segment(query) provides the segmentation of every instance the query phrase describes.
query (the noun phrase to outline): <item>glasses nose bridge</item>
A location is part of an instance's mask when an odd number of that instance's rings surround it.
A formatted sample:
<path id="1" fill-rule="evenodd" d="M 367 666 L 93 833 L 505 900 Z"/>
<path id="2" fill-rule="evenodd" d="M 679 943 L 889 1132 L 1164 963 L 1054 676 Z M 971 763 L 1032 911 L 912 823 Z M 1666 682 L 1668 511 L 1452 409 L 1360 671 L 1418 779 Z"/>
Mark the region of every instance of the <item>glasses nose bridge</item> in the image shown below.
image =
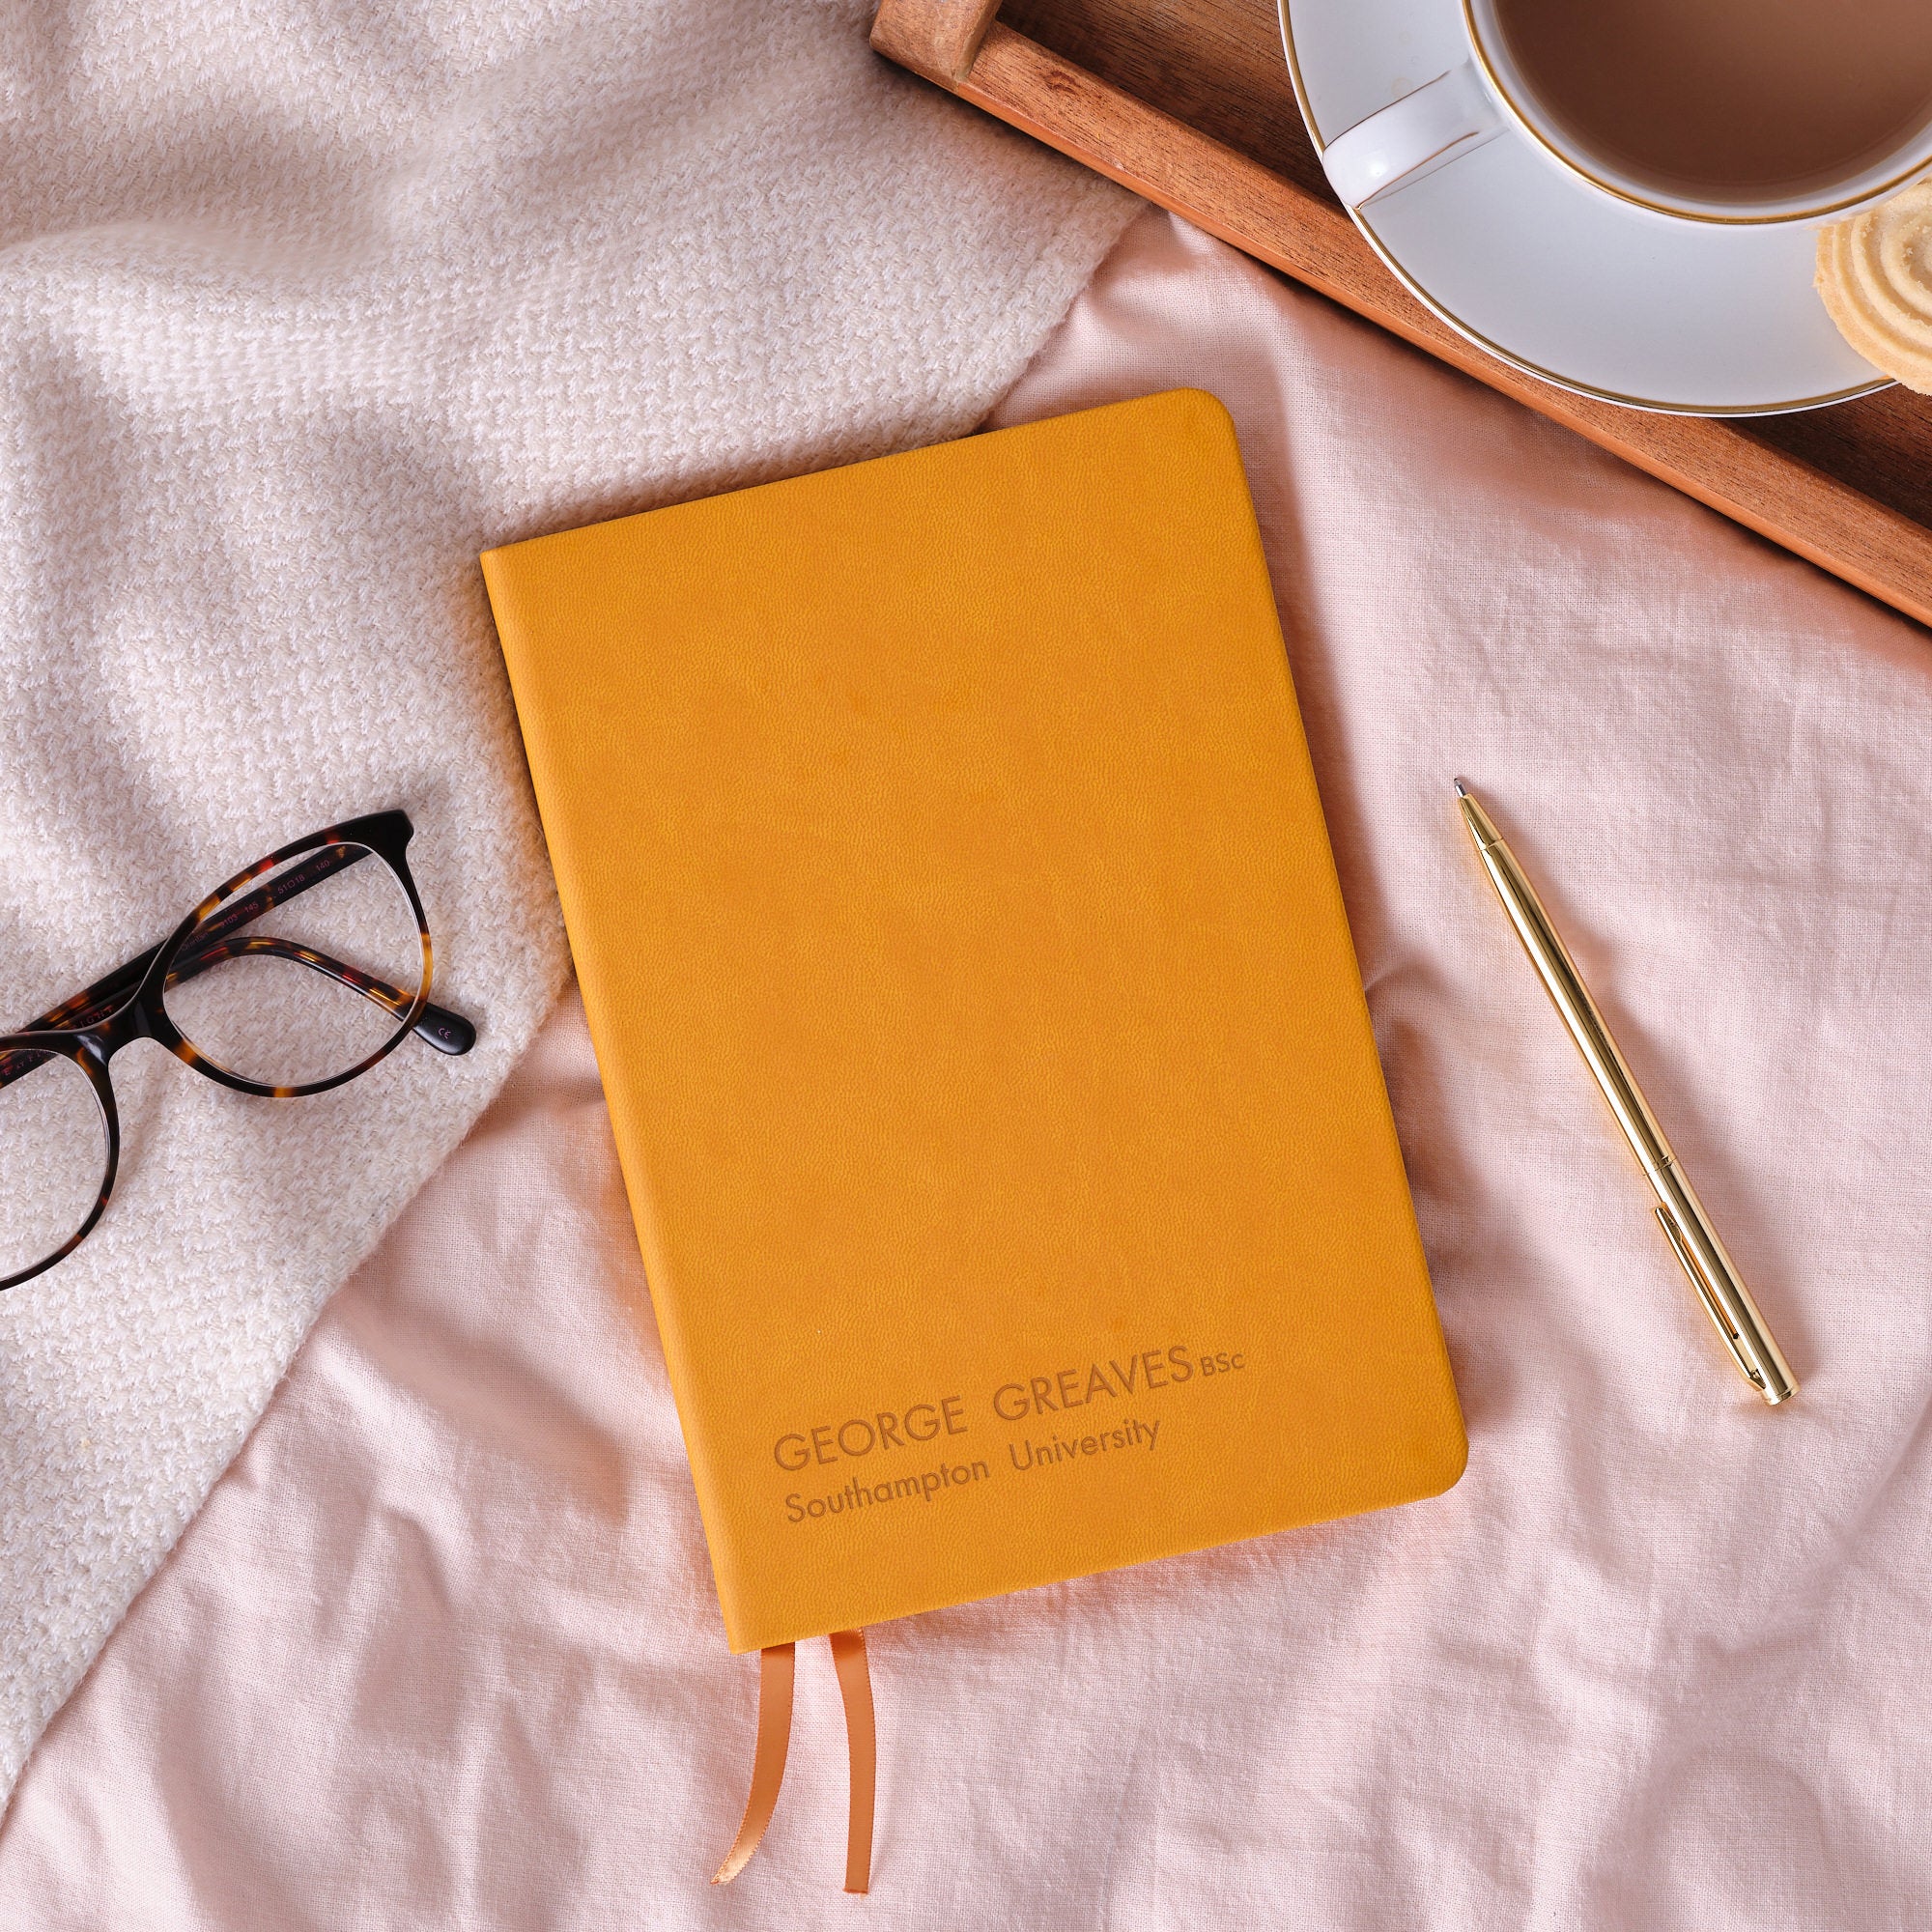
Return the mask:
<path id="1" fill-rule="evenodd" d="M 137 989 L 131 989 L 113 1010 L 85 1029 L 83 1044 L 94 1048 L 94 1057 L 102 1068 L 122 1049 L 139 1038 L 154 1037 Z"/>

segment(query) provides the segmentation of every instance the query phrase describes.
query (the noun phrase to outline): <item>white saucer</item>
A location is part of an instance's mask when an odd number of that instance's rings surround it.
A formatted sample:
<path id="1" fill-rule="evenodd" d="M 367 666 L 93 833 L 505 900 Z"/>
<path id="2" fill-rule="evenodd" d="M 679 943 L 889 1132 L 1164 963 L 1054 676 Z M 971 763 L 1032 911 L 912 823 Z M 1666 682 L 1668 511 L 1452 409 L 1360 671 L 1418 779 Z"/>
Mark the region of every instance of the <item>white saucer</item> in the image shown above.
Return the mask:
<path id="1" fill-rule="evenodd" d="M 1598 191 L 1572 175 L 1512 123 L 1497 138 L 1355 212 L 1355 221 L 1389 268 L 1438 317 L 1471 341 L 1526 373 L 1614 404 L 1681 413 L 1744 415 L 1811 409 L 1884 387 L 1889 381 L 1844 343 L 1812 287 L 1817 229 L 1805 224 L 1727 227 L 1664 216 Z M 1318 150 L 1351 125 L 1468 58 L 1461 0 L 1279 0 L 1285 51 L 1299 102 Z"/>

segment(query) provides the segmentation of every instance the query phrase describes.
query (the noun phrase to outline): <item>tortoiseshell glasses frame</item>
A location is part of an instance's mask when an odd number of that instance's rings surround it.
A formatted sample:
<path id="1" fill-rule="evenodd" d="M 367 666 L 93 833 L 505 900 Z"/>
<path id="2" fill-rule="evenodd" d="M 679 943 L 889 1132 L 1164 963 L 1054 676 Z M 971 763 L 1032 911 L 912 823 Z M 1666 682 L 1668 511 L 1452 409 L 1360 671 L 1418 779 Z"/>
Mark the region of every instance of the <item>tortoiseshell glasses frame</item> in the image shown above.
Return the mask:
<path id="1" fill-rule="evenodd" d="M 250 866 L 209 895 L 167 938 L 14 1033 L 0 1036 L 0 1088 L 10 1084 L 56 1054 L 73 1062 L 88 1078 L 102 1118 L 106 1138 L 104 1177 L 91 1211 L 66 1242 L 37 1263 L 0 1280 L 0 1293 L 40 1275 L 70 1255 L 98 1224 L 112 1192 L 120 1156 L 119 1121 L 109 1069 L 113 1055 L 136 1039 L 151 1038 L 199 1072 L 237 1093 L 285 1099 L 319 1094 L 353 1081 L 383 1060 L 412 1032 L 444 1054 L 464 1054 L 474 1044 L 475 1029 L 467 1019 L 429 1001 L 434 952 L 428 923 L 405 853 L 414 830 L 405 810 L 391 810 L 340 823 L 295 841 Z M 299 1085 L 270 1085 L 246 1078 L 214 1062 L 185 1038 L 164 1009 L 166 991 L 226 960 L 261 955 L 307 966 L 395 1015 L 396 1027 L 382 1046 L 343 1071 Z M 372 855 L 386 865 L 408 900 L 420 933 L 421 980 L 412 993 L 301 943 L 242 931 L 264 914 Z M 272 871 L 281 874 L 250 894 L 245 888 Z"/>

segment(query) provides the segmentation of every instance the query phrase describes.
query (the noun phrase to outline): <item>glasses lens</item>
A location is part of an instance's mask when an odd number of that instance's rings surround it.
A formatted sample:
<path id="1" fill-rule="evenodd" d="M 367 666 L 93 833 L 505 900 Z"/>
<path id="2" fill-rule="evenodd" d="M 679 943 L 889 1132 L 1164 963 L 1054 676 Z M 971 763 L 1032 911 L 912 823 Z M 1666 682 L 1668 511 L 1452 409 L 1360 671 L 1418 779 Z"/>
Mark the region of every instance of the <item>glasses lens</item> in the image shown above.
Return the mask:
<path id="1" fill-rule="evenodd" d="M 329 846 L 292 861 L 218 904 L 179 952 L 163 998 L 166 1012 L 187 1040 L 220 1068 L 262 1085 L 298 1087 L 328 1080 L 359 1066 L 394 1040 L 422 982 L 423 953 L 418 921 L 400 880 L 382 857 L 360 846 Z"/>
<path id="2" fill-rule="evenodd" d="M 94 1207 L 105 1175 L 107 1143 L 102 1114 L 88 1076 L 68 1056 L 16 1050 L 0 1054 L 0 1281 L 12 1277 L 55 1254 L 80 1226 Z"/>

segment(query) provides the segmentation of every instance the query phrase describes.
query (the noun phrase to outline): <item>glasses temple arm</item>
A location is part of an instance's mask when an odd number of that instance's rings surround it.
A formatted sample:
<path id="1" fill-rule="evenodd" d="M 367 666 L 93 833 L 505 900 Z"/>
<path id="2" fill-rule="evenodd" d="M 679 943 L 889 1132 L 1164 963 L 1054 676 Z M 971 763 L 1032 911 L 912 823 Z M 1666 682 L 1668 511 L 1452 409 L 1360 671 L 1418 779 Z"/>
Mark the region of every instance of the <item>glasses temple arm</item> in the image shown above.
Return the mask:
<path id="1" fill-rule="evenodd" d="M 160 949 L 156 945 L 24 1025 L 12 1031 L 23 1032 L 71 1030 L 92 1024 L 114 1010 L 137 987 Z"/>
<path id="2" fill-rule="evenodd" d="M 192 978 L 225 960 L 246 956 L 270 956 L 304 964 L 399 1016 L 408 1012 L 414 996 L 315 949 L 268 935 L 247 935 L 199 942 L 185 949 L 167 977 L 169 987 Z M 412 1028 L 418 1037 L 446 1055 L 461 1055 L 470 1050 L 475 1040 L 475 1029 L 469 1020 L 449 1009 L 428 1003 Z"/>
<path id="3" fill-rule="evenodd" d="M 197 950 L 228 936 L 255 921 L 276 905 L 284 903 L 370 856 L 365 847 L 329 844 L 318 849 L 263 886 L 220 907 L 198 926 L 193 945 Z"/>
<path id="4" fill-rule="evenodd" d="M 278 903 L 287 900 L 368 856 L 361 847 L 326 846 L 276 880 L 226 905 L 205 922 L 184 952 L 184 960 L 256 920 Z M 76 1030 L 106 1018 L 140 983 L 161 948 L 157 944 L 13 1032 Z M 178 969 L 170 980 L 184 977 Z"/>
<path id="5" fill-rule="evenodd" d="M 271 909 L 367 856 L 361 847 L 325 847 L 282 877 L 224 906 L 202 924 L 182 957 L 203 951 Z M 138 986 L 160 950 L 157 944 L 13 1032 L 68 1031 L 96 1023 L 116 1009 L 125 997 Z M 170 980 L 183 977 L 178 970 Z"/>
<path id="6" fill-rule="evenodd" d="M 252 952 L 298 960 L 400 1015 L 412 1002 L 398 989 L 317 952 L 262 935 L 241 943 L 231 936 L 271 909 L 369 856 L 362 846 L 327 845 L 269 884 L 229 903 L 211 916 L 177 959 L 167 983 L 175 984 L 225 959 Z M 105 1018 L 139 985 L 160 949 L 155 946 L 14 1032 L 75 1031 Z M 449 1055 L 465 1054 L 474 1045 L 475 1028 L 462 1014 L 427 1003 L 412 1030 L 429 1044 Z M 22 1076 L 45 1056 L 18 1048 L 0 1055 L 0 1088 Z"/>
<path id="7" fill-rule="evenodd" d="M 218 953 L 213 950 L 265 913 L 371 856 L 367 848 L 356 845 L 331 844 L 319 849 L 267 884 L 226 905 L 206 920 L 170 973 L 170 984 L 194 974 L 220 957 L 240 956 L 241 952 L 273 951 L 277 956 L 298 959 L 399 1013 L 406 1011 L 411 1000 L 397 989 L 322 954 L 304 956 L 305 951 L 276 940 L 270 949 L 253 946 Z M 454 1056 L 469 1052 L 475 1042 L 475 1027 L 460 1014 L 432 1003 L 425 1006 L 412 1030 L 416 1035 L 440 1051 Z"/>
<path id="8" fill-rule="evenodd" d="M 263 934 L 240 940 L 226 939 L 185 950 L 168 978 L 171 986 L 222 961 L 251 953 L 293 959 L 321 972 L 401 1016 L 412 1002 L 403 991 L 318 952 Z M 158 948 L 151 950 L 17 1030 L 21 1033 L 78 1030 L 105 1018 L 142 980 Z M 469 1052 L 475 1042 L 475 1026 L 455 1011 L 429 1002 L 413 1025 L 412 1033 L 440 1051 L 454 1056 Z M 22 1047 L 0 1054 L 0 1089 L 22 1077 L 46 1056 Z"/>

